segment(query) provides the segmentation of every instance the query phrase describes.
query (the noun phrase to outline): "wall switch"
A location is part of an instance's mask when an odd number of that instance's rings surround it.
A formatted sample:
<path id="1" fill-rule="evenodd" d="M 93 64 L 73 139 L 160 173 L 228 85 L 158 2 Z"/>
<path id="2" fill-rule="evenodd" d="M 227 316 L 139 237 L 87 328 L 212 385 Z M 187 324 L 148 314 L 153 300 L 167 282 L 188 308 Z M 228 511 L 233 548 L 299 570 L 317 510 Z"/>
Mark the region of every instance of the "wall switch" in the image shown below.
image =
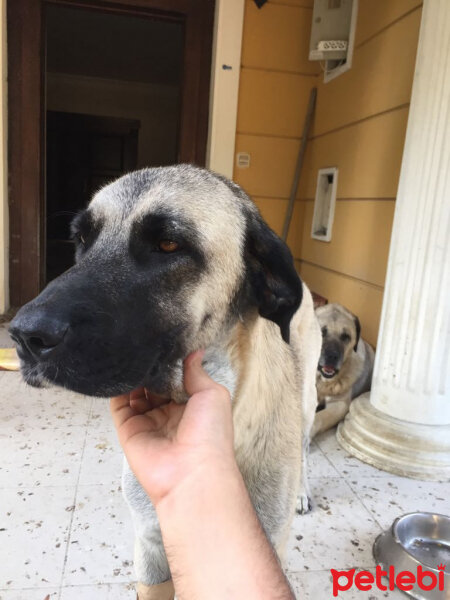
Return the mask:
<path id="1" fill-rule="evenodd" d="M 236 164 L 238 168 L 249 168 L 250 166 L 250 157 L 249 153 L 241 152 L 236 154 Z"/>

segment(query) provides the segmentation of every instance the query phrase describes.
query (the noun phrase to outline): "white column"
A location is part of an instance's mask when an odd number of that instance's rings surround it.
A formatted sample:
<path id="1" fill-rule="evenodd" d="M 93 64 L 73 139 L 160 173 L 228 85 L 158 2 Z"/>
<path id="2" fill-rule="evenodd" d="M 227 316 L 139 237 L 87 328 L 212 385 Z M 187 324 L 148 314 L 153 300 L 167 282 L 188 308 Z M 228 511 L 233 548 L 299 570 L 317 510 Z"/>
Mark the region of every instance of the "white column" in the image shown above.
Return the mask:
<path id="1" fill-rule="evenodd" d="M 447 0 L 424 0 L 423 10 L 411 104 L 395 213 L 372 391 L 353 402 L 349 414 L 338 430 L 338 440 L 350 453 L 382 469 L 414 477 L 433 479 L 450 479 L 450 4 Z"/>

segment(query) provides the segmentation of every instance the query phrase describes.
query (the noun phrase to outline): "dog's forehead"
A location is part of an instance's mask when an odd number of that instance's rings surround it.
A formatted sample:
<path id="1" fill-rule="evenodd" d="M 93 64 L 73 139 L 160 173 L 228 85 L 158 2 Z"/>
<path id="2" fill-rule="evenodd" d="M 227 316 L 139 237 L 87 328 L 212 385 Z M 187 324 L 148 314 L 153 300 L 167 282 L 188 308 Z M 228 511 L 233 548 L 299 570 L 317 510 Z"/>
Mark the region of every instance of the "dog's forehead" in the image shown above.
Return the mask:
<path id="1" fill-rule="evenodd" d="M 242 201 L 233 191 L 232 187 L 207 171 L 186 165 L 172 167 L 147 169 L 131 173 L 106 186 L 95 195 L 90 205 L 89 209 L 95 220 L 99 220 L 107 227 L 113 224 L 121 226 L 135 222 L 147 215 L 154 213 L 165 213 L 176 219 L 177 216 L 200 227 L 205 234 L 211 229 L 215 230 L 219 221 L 224 228 L 241 229 L 243 224 L 241 205 Z"/>
<path id="2" fill-rule="evenodd" d="M 341 332 L 344 328 L 349 330 L 349 332 L 353 332 L 355 328 L 353 317 L 347 310 L 339 305 L 326 305 L 319 308 L 316 312 L 319 322 L 321 326 L 327 326 L 330 332 Z"/>

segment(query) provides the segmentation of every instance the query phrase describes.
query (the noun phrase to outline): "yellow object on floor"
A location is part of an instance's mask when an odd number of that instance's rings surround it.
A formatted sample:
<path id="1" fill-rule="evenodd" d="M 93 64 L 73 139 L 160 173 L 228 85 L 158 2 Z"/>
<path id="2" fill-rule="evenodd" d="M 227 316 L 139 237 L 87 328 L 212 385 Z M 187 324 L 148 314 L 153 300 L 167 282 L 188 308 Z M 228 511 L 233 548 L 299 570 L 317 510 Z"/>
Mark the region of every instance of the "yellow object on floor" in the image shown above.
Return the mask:
<path id="1" fill-rule="evenodd" d="M 20 370 L 20 361 L 16 351 L 14 348 L 0 348 L 0 370 L 15 371 Z"/>

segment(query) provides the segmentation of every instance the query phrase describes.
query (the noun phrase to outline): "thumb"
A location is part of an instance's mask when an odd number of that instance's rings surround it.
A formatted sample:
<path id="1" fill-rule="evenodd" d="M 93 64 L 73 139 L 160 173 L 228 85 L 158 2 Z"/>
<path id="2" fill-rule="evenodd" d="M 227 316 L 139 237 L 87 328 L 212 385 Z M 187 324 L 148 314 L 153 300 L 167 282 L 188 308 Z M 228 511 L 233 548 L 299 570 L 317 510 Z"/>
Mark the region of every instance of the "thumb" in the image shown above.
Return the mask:
<path id="1" fill-rule="evenodd" d="M 196 393 L 211 389 L 217 388 L 220 386 L 212 379 L 211 379 L 202 366 L 202 361 L 204 354 L 204 350 L 199 350 L 189 355 L 184 362 L 184 386 L 187 393 L 190 397 Z"/>
<path id="2" fill-rule="evenodd" d="M 232 406 L 229 392 L 226 388 L 213 380 L 205 371 L 202 366 L 203 351 L 197 351 L 188 356 L 184 362 L 184 387 L 190 397 L 187 403 L 178 432 L 182 433 L 195 431 L 196 442 L 204 441 L 216 448 L 222 447 L 222 451 L 233 452 L 233 435 Z"/>

